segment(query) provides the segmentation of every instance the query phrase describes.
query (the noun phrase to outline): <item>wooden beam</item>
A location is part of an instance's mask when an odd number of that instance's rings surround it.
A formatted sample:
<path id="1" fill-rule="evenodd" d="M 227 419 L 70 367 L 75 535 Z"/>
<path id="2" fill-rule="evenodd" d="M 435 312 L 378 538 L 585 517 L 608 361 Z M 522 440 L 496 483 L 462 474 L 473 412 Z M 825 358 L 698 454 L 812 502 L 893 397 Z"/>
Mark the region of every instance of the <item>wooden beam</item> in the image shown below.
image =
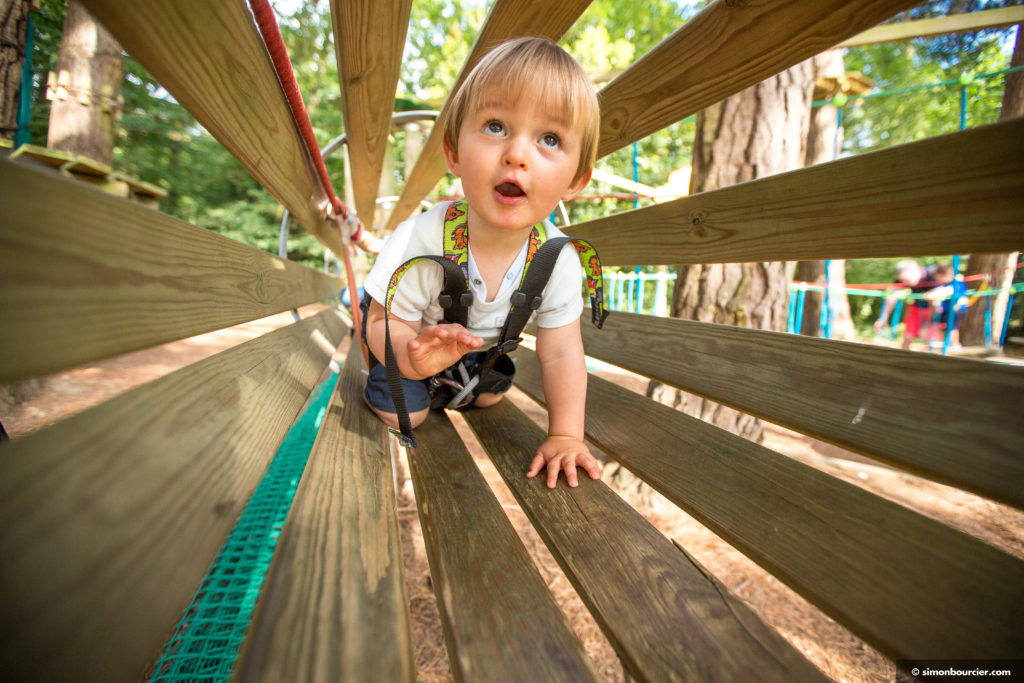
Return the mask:
<path id="1" fill-rule="evenodd" d="M 353 190 L 357 212 L 367 226 L 372 226 L 385 153 L 387 148 L 395 95 L 413 0 L 382 2 L 374 0 L 330 0 L 342 100 L 342 106 L 349 159 L 352 165 Z"/>
<path id="2" fill-rule="evenodd" d="M 891 257 L 1014 251 L 1024 246 L 1024 201 L 1024 119 L 1014 119 L 715 190 L 575 225 L 567 232 L 594 241 L 605 266 Z"/>
<path id="3" fill-rule="evenodd" d="M 409 453 L 409 464 L 449 658 L 455 681 L 603 681 L 568 623 L 497 499 L 447 416 L 435 412 L 416 430 L 420 447 Z"/>
<path id="4" fill-rule="evenodd" d="M 604 483 L 582 476 L 579 487 L 571 490 L 562 480 L 555 489 L 546 489 L 543 476 L 527 480 L 524 474 L 546 434 L 507 400 L 487 409 L 468 411 L 465 417 L 511 491 L 615 649 L 629 675 L 639 681 L 739 681 L 755 670 L 758 681 L 814 681 L 826 678 L 772 628 L 765 625 L 743 601 L 728 593 Z"/>
<path id="5" fill-rule="evenodd" d="M 331 310 L 242 344 L 135 389 L 51 427 L 3 445 L 0 472 L 0 548 L 0 664 L 10 680 L 138 681 L 158 653 L 277 449 L 348 328 L 337 311 Z"/>
<path id="6" fill-rule="evenodd" d="M 312 235 L 338 255 L 343 251 L 336 225 L 321 218 L 328 200 L 296 127 L 275 72 L 245 0 L 152 0 L 145 2 L 123 2 L 119 0 L 84 0 L 84 4 L 135 58 L 305 227 Z"/>
<path id="7" fill-rule="evenodd" d="M 0 222 L 0 303 L 6 321 L 0 330 L 0 383 L 53 371 L 244 322 L 335 296 L 342 281 L 188 224 L 131 201 L 109 196 L 90 187 L 41 170 L 0 160 L 0 186 L 5 188 L 4 220 Z"/>
<path id="8" fill-rule="evenodd" d="M 473 68 L 488 51 L 504 40 L 522 36 L 537 36 L 556 41 L 570 28 L 589 5 L 592 0 L 565 0 L 558 2 L 535 0 L 525 3 L 520 0 L 496 0 L 452 90 L 454 92 Z M 448 110 L 447 101 L 422 149 L 384 231 L 389 232 L 415 212 L 421 200 L 428 194 L 448 170 L 443 153 L 443 126 Z"/>
<path id="9" fill-rule="evenodd" d="M 600 331 L 584 325 L 584 343 L 589 355 L 921 475 L 1024 508 L 1024 459 L 1020 458 L 1021 430 L 1019 411 L 1024 402 L 1024 368 L 866 345 L 683 320 L 614 312 Z"/>
<path id="10" fill-rule="evenodd" d="M 914 38 L 967 32 L 1007 26 L 1024 22 L 1024 7 L 1017 6 L 958 14 L 941 17 L 880 25 L 856 35 L 840 43 L 835 47 L 852 47 L 910 40 Z"/>
<path id="11" fill-rule="evenodd" d="M 592 375 L 588 389 L 586 433 L 598 446 L 749 557 L 876 648 L 896 659 L 960 658 L 967 659 L 1013 658 L 1024 648 L 1024 614 L 1020 609 L 1020 586 L 1024 584 L 1024 562 L 967 535 L 829 475 Z M 516 383 L 535 398 L 544 395 L 535 355 L 531 353 L 518 364 Z"/>
<path id="12" fill-rule="evenodd" d="M 791 2 L 787 0 L 760 0 L 749 2 L 717 0 L 636 62 L 600 91 L 601 121 L 599 156 L 604 156 L 720 101 L 827 49 L 849 36 L 873 26 L 904 8 L 918 4 L 917 0 L 822 0 L 813 3 Z"/>
<path id="13" fill-rule="evenodd" d="M 267 580 L 264 584 L 254 620 L 236 667 L 235 681 L 414 681 L 416 674 L 404 579 L 391 457 L 385 427 L 363 404 L 364 366 L 358 344 L 353 344 L 292 504 Z"/>

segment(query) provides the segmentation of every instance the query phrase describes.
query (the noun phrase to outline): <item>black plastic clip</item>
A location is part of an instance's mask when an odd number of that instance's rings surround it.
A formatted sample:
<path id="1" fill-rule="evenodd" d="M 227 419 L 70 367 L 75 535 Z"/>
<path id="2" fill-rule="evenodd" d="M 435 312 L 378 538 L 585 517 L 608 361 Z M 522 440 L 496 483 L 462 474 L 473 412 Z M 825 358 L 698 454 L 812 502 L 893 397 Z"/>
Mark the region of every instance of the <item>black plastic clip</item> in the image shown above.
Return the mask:
<path id="1" fill-rule="evenodd" d="M 514 307 L 519 307 L 527 305 L 527 294 L 520 290 L 515 291 L 510 298 L 510 302 Z M 542 297 L 538 296 L 534 296 L 529 302 L 529 310 L 534 311 L 538 310 L 542 303 Z"/>

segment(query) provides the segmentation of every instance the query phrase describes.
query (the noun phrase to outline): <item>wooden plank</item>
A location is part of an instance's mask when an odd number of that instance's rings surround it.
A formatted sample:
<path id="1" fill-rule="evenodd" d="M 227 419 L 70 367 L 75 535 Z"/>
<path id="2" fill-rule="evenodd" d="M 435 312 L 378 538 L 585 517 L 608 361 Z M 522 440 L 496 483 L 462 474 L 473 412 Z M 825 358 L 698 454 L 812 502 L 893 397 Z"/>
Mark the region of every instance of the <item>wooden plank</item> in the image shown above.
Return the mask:
<path id="1" fill-rule="evenodd" d="M 391 461 L 386 429 L 361 401 L 364 365 L 358 345 L 353 344 L 294 500 L 246 642 L 238 662 L 234 681 L 414 681 L 415 672 Z"/>
<path id="2" fill-rule="evenodd" d="M 747 679 L 753 671 L 759 681 L 810 681 L 827 679 L 772 628 L 764 624 L 743 601 L 722 590 L 666 538 L 602 482 L 582 477 L 578 488 L 571 489 L 561 482 L 556 489 L 547 489 L 542 478 L 526 479 L 525 473 L 545 434 L 507 400 L 491 408 L 466 412 L 467 420 L 514 495 L 614 647 L 628 673 L 639 681 L 734 681 Z"/>
<path id="3" fill-rule="evenodd" d="M 156 656 L 265 469 L 347 329 L 338 311 L 332 310 L 275 331 L 153 381 L 44 430 L 3 445 L 0 464 L 0 604 L 0 666 L 10 680 L 136 681 Z"/>
<path id="4" fill-rule="evenodd" d="M 1024 368 L 969 359 L 944 357 L 868 345 L 674 319 L 615 312 L 599 332 L 583 325 L 586 354 L 913 472 L 1024 508 L 1024 461 L 1021 456 L 1022 425 L 1019 408 L 1024 404 Z"/>
<path id="5" fill-rule="evenodd" d="M 602 681 L 501 507 L 448 418 L 433 412 L 417 431 L 420 447 L 410 452 L 409 463 L 450 663 L 456 681 Z"/>
<path id="6" fill-rule="evenodd" d="M 588 389 L 586 434 L 600 447 L 722 537 L 879 650 L 896 659 L 993 659 L 1018 657 L 1024 649 L 1024 613 L 1021 608 L 1024 563 L 976 539 L 768 449 L 594 376 Z M 534 397 L 543 395 L 535 354 L 519 362 L 516 383 Z"/>
<path id="7" fill-rule="evenodd" d="M 328 199 L 296 127 L 275 72 L 245 0 L 152 0 L 145 2 L 124 2 L 120 0 L 83 0 L 87 7 L 137 60 L 312 234 L 337 255 L 343 252 L 336 224 L 321 219 Z"/>
<path id="8" fill-rule="evenodd" d="M 1018 6 L 972 12 L 933 18 L 879 25 L 841 42 L 836 47 L 852 47 L 910 40 L 915 38 L 966 32 L 1008 26 L 1024 22 L 1024 7 Z"/>
<path id="9" fill-rule="evenodd" d="M 454 92 L 473 68 L 488 51 L 504 40 L 524 36 L 544 37 L 556 42 L 570 28 L 589 5 L 592 0 L 563 0 L 557 3 L 545 0 L 495 0 L 452 90 Z M 421 200 L 428 194 L 448 170 L 443 153 L 443 122 L 447 116 L 448 106 L 446 102 L 430 134 L 424 143 L 421 152 L 389 219 L 385 231 L 389 232 L 415 212 Z"/>
<path id="10" fill-rule="evenodd" d="M 567 231 L 595 243 L 605 266 L 892 257 L 1011 251 L 1024 247 L 1024 201 L 1024 119 L 1002 122 L 748 182 L 578 224 Z"/>
<path id="11" fill-rule="evenodd" d="M 904 8 L 918 4 L 917 0 L 820 0 L 814 3 L 794 2 L 787 0 L 756 0 L 748 2 L 717 0 L 632 65 L 600 91 L 601 121 L 599 156 L 607 155 L 834 46 L 837 42 L 873 26 Z"/>
<path id="12" fill-rule="evenodd" d="M 352 167 L 353 189 L 356 209 L 366 225 L 373 227 L 376 201 L 391 123 L 391 118 L 413 0 L 382 2 L 374 0 L 330 0 L 348 153 Z"/>
<path id="13" fill-rule="evenodd" d="M 342 281 L 125 200 L 111 197 L 79 183 L 39 170 L 0 160 L 0 186 L 5 188 L 4 220 L 0 222 L 0 306 L 6 320 L 0 331 L 0 382 L 7 382 L 222 328 L 336 296 Z"/>

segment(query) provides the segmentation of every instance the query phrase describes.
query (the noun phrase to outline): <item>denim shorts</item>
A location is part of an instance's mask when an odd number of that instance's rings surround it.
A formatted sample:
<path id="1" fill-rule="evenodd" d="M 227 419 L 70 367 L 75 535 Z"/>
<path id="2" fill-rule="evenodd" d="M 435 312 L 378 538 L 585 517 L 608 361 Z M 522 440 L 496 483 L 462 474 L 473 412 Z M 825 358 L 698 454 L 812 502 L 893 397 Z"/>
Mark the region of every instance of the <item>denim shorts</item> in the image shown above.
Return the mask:
<path id="1" fill-rule="evenodd" d="M 364 397 L 370 405 L 382 412 L 393 413 L 397 412 L 388 387 L 385 366 L 370 353 L 369 363 L 370 367 L 364 391 Z M 400 378 L 408 412 L 412 413 L 431 407 L 432 399 L 429 388 L 430 379 L 416 380 Z M 469 353 L 461 359 L 469 371 L 484 359 L 486 352 L 478 351 Z M 364 293 L 361 303 L 364 321 L 368 311 L 370 297 Z M 510 360 L 505 365 L 498 363 L 498 369 L 504 370 L 510 377 L 514 372 L 514 366 Z M 366 333 L 364 324 L 362 333 L 364 344 L 366 341 Z M 509 388 L 505 386 L 496 393 L 505 393 Z"/>
<path id="2" fill-rule="evenodd" d="M 385 366 L 370 353 L 369 363 L 370 367 L 364 391 L 364 396 L 368 403 L 379 411 L 392 414 L 397 412 L 388 387 Z M 431 400 L 428 388 L 428 380 L 411 380 L 404 377 L 400 379 L 405 397 L 406 407 L 410 413 L 417 412 L 429 407 Z M 370 296 L 364 292 L 360 306 L 365 322 L 370 300 Z M 366 342 L 366 330 L 363 324 L 362 334 L 364 345 Z"/>

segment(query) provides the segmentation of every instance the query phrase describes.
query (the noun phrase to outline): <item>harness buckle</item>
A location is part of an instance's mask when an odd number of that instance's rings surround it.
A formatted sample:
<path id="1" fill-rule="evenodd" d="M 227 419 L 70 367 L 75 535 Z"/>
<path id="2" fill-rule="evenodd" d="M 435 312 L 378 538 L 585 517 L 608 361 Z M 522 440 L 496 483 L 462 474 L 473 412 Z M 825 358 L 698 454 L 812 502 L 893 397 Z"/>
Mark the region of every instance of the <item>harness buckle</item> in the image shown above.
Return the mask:
<path id="1" fill-rule="evenodd" d="M 454 299 L 452 295 L 445 293 L 443 293 L 438 296 L 438 304 L 444 309 L 448 309 L 454 307 Z M 473 302 L 473 293 L 468 291 L 462 293 L 460 296 L 459 303 L 462 307 L 469 308 Z"/>
<path id="2" fill-rule="evenodd" d="M 528 300 L 527 294 L 521 290 L 518 290 L 513 293 L 510 299 L 511 304 L 516 307 L 524 306 L 528 305 L 529 310 L 534 311 L 538 310 L 542 303 L 542 296 L 534 296 Z"/>

